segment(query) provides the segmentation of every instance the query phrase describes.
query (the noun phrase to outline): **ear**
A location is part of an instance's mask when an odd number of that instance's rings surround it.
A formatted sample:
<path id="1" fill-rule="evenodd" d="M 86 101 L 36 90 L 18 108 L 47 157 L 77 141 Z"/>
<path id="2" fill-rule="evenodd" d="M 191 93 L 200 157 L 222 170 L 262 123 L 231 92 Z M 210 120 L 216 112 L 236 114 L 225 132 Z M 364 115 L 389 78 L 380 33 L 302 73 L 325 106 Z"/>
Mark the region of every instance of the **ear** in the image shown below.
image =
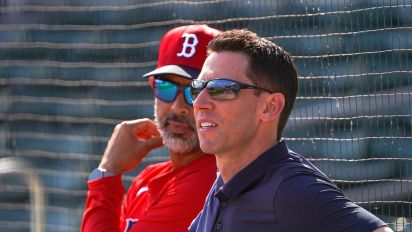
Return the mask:
<path id="1" fill-rule="evenodd" d="M 148 80 L 148 82 L 151 87 L 152 89 L 154 85 L 154 77 L 152 76 L 150 76 Z"/>
<path id="2" fill-rule="evenodd" d="M 271 121 L 279 119 L 281 112 L 282 112 L 285 105 L 285 98 L 283 94 L 281 93 L 276 93 L 267 94 L 265 97 L 265 101 L 262 112 L 261 119 L 264 121 Z"/>

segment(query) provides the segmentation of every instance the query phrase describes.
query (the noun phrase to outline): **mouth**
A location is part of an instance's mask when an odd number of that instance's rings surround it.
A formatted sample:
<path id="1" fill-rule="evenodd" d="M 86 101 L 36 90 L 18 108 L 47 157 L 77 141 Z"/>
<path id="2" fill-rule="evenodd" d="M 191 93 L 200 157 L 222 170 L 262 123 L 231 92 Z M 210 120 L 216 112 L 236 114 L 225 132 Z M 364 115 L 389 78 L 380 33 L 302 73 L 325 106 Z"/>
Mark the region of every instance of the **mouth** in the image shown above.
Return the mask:
<path id="1" fill-rule="evenodd" d="M 189 133 L 194 130 L 192 128 L 192 127 L 186 123 L 178 121 L 169 120 L 167 123 L 166 128 L 167 126 L 167 131 L 171 133 L 181 135 Z"/>
<path id="2" fill-rule="evenodd" d="M 198 123 L 199 127 L 198 125 L 199 130 L 206 130 L 216 128 L 218 125 L 215 123 L 208 121 L 202 121 Z"/>
<path id="3" fill-rule="evenodd" d="M 207 129 L 216 127 L 217 125 L 213 123 L 209 122 L 203 122 L 201 123 L 200 124 L 200 128 L 203 129 Z"/>

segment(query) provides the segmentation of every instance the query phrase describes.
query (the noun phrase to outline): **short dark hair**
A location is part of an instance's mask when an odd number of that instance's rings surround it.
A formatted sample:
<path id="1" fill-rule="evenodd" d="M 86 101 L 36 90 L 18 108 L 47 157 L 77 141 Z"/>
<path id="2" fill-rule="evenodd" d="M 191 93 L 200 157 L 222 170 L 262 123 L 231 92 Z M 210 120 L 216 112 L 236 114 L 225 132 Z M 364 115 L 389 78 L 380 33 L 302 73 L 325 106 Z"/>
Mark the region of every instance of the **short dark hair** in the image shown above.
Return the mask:
<path id="1" fill-rule="evenodd" d="M 221 52 L 225 51 L 240 52 L 249 57 L 249 66 L 246 74 L 253 84 L 258 86 L 275 92 L 279 92 L 283 94 L 285 98 L 285 106 L 280 116 L 277 134 L 277 139 L 280 140 L 284 128 L 287 122 L 295 100 L 298 88 L 298 80 L 296 68 L 289 54 L 276 44 L 266 39 L 259 37 L 257 34 L 245 29 L 237 29 L 227 31 L 219 35 L 209 42 L 208 47 L 208 52 Z"/>

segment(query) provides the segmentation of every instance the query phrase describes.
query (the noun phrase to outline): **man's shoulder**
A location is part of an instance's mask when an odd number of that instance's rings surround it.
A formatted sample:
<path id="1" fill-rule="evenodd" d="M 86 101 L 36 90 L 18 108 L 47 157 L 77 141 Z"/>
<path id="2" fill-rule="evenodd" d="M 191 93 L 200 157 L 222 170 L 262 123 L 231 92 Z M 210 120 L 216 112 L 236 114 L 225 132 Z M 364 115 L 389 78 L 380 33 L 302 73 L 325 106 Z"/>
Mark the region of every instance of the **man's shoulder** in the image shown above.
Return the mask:
<path id="1" fill-rule="evenodd" d="M 269 183 L 276 192 L 278 190 L 287 183 L 287 185 L 298 183 L 298 184 L 292 186 L 296 188 L 295 190 L 302 189 L 309 183 L 317 183 L 321 182 L 330 188 L 337 189 L 336 185 L 321 171 L 315 166 L 310 162 L 303 157 L 297 154 L 291 153 L 290 158 L 274 165 L 269 168 L 265 173 L 262 179 Z"/>
<path id="2" fill-rule="evenodd" d="M 155 173 L 166 172 L 168 173 L 173 172 L 179 175 L 179 173 L 195 172 L 204 171 L 208 172 L 212 169 L 214 174 L 216 171 L 216 165 L 215 156 L 210 154 L 205 154 L 205 155 L 180 168 L 173 170 L 173 166 L 171 161 L 170 160 L 162 162 L 149 165 L 142 171 L 142 174 L 151 173 Z"/>
<path id="3" fill-rule="evenodd" d="M 204 166 L 208 167 L 213 166 L 211 167 L 216 167 L 216 159 L 214 155 L 210 154 L 204 154 L 204 155 L 195 160 L 187 166 L 191 165 L 194 166 L 206 167 Z"/>
<path id="4" fill-rule="evenodd" d="M 180 172 L 180 175 L 187 176 L 200 175 L 213 176 L 213 178 L 215 178 L 217 170 L 215 156 L 209 154 L 205 154 L 205 155 L 195 160 L 184 167 L 182 169 Z"/>
<path id="5" fill-rule="evenodd" d="M 161 162 L 158 163 L 154 163 L 146 166 L 140 174 L 141 175 L 148 175 L 152 173 L 158 173 L 171 170 L 172 169 L 172 165 L 170 160 Z"/>
<path id="6" fill-rule="evenodd" d="M 319 178 L 323 179 L 327 181 L 330 181 L 328 177 L 318 168 L 307 159 L 301 155 L 296 153 L 292 151 L 289 151 L 289 158 L 280 163 L 277 168 L 278 173 L 279 173 L 285 177 L 285 179 L 298 177 L 301 176 L 309 176 L 315 178 Z"/>
<path id="7" fill-rule="evenodd" d="M 317 192 L 335 192 L 338 196 L 343 196 L 343 194 L 339 188 L 320 170 L 310 162 L 300 155 L 292 154 L 295 157 L 284 162 L 271 173 L 272 181 L 276 181 L 277 185 L 275 193 L 279 198 L 279 194 L 287 199 L 304 199 L 311 196 L 317 196 Z M 306 199 L 311 201 L 315 199 Z"/>

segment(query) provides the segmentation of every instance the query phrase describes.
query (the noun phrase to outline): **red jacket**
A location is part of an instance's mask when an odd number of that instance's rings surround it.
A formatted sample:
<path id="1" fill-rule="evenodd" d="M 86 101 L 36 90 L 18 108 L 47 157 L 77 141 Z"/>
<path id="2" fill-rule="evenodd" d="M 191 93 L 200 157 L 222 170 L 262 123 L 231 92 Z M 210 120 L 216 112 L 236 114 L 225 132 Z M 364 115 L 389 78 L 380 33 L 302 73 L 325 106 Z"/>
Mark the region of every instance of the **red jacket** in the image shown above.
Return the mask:
<path id="1" fill-rule="evenodd" d="M 177 169 L 173 169 L 170 161 L 151 165 L 141 172 L 134 180 L 126 196 L 123 201 L 124 188 L 120 176 L 107 177 L 88 182 L 89 189 L 81 230 L 84 232 L 99 232 L 104 231 L 117 232 L 115 231 L 140 232 L 177 232 L 188 231 L 189 225 L 203 207 L 207 195 L 216 177 L 216 165 L 214 155 L 206 155 L 185 166 Z"/>

